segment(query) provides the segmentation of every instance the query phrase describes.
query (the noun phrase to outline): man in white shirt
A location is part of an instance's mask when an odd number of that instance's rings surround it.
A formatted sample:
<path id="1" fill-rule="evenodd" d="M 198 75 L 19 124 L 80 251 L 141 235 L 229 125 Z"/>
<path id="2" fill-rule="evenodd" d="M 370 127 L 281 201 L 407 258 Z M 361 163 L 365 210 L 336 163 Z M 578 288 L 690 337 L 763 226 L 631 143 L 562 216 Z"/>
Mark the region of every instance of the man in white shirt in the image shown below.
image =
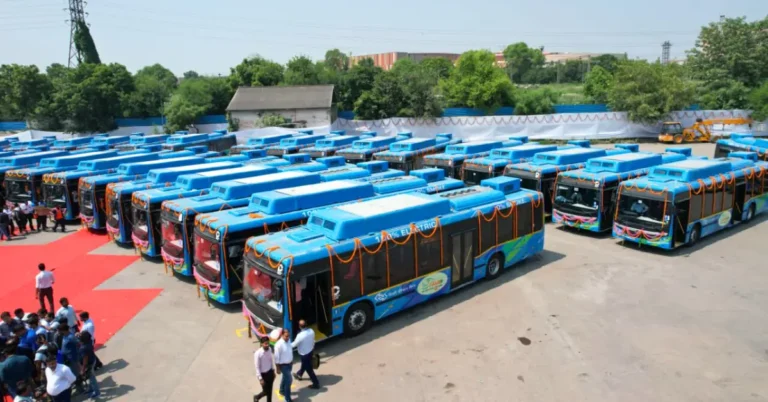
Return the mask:
<path id="1" fill-rule="evenodd" d="M 96 337 L 95 339 L 95 326 L 93 320 L 89 316 L 89 312 L 83 311 L 79 313 L 80 320 L 83 324 L 83 328 L 82 326 L 81 332 L 87 332 L 90 334 L 93 345 L 95 350 Z M 103 365 L 99 358 L 94 353 L 95 357 L 94 370 L 98 371 Z"/>
<path id="2" fill-rule="evenodd" d="M 279 389 L 286 402 L 292 402 L 291 395 L 291 389 L 292 377 L 291 368 L 293 360 L 293 350 L 290 341 L 290 334 L 287 329 L 283 329 L 281 335 L 281 339 L 276 342 L 274 355 L 279 374 L 282 375 Z"/>
<path id="3" fill-rule="evenodd" d="M 27 222 L 30 231 L 34 232 L 35 230 L 33 225 L 34 219 L 34 207 L 32 202 L 28 201 L 27 203 L 22 203 L 21 208 Z"/>
<path id="4" fill-rule="evenodd" d="M 67 319 L 67 323 L 70 328 L 74 329 L 74 332 L 79 332 L 77 325 L 77 318 L 75 313 L 75 309 L 69 304 L 68 299 L 65 297 L 60 299 L 60 303 L 62 307 L 58 310 L 56 314 L 56 318 L 59 319 L 63 317 Z"/>
<path id="5" fill-rule="evenodd" d="M 72 386 L 76 380 L 76 376 L 72 372 L 68 366 L 57 363 L 55 354 L 50 354 L 47 359 L 47 367 L 45 371 L 46 379 L 46 393 L 53 398 L 54 402 L 61 401 L 71 401 Z"/>
<path id="6" fill-rule="evenodd" d="M 257 402 L 266 395 L 266 402 L 272 402 L 273 384 L 275 379 L 274 362 L 274 358 L 271 348 L 270 350 L 269 338 L 265 337 L 261 339 L 261 347 L 254 354 L 254 362 L 259 381 L 262 388 L 262 392 L 254 396 L 253 401 Z"/>
<path id="7" fill-rule="evenodd" d="M 45 264 L 41 263 L 37 265 L 40 272 L 35 276 L 36 292 L 36 297 L 39 301 L 41 309 L 45 309 L 45 299 L 47 299 L 50 307 L 50 311 L 54 311 L 53 296 L 53 285 L 55 281 L 54 275 L 50 271 L 46 271 Z"/>
<path id="8" fill-rule="evenodd" d="M 301 359 L 301 365 L 299 370 L 293 375 L 297 380 L 301 380 L 304 372 L 306 371 L 312 382 L 310 388 L 317 389 L 319 388 L 319 382 L 314 370 L 312 362 L 313 353 L 315 341 L 315 334 L 313 330 L 307 326 L 305 320 L 300 320 L 299 325 L 300 331 L 293 342 L 291 346 L 296 347 Z"/>

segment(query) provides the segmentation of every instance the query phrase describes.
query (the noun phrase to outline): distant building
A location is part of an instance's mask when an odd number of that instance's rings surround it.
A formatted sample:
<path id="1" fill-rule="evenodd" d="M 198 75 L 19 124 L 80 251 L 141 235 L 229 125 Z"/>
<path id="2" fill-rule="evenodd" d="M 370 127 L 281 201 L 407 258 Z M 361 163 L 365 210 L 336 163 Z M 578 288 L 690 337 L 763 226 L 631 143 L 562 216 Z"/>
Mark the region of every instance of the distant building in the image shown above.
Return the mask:
<path id="1" fill-rule="evenodd" d="M 571 60 L 587 60 L 607 54 L 608 53 L 581 53 L 569 52 L 565 53 L 555 52 L 542 52 L 545 58 L 545 63 L 564 63 Z M 505 67 L 506 63 L 504 57 L 503 52 L 495 52 L 496 60 L 496 64 L 500 67 Z M 619 59 L 626 59 L 627 57 L 625 53 L 619 54 L 610 54 Z"/>
<path id="2" fill-rule="evenodd" d="M 380 67 L 385 70 L 390 70 L 398 60 L 407 58 L 417 62 L 430 58 L 446 58 L 455 63 L 461 54 L 451 53 L 418 53 L 396 52 L 389 52 L 387 53 L 383 53 L 364 55 L 352 56 L 349 58 L 350 62 L 350 67 L 358 63 L 362 60 L 367 58 L 371 58 L 376 66 Z"/>
<path id="3" fill-rule="evenodd" d="M 330 125 L 333 117 L 332 102 L 334 85 L 311 85 L 309 86 L 281 86 L 259 87 L 239 87 L 229 104 L 227 110 L 233 119 L 238 119 L 240 130 L 260 127 L 260 120 L 265 114 L 281 115 L 295 126 L 312 127 Z"/>

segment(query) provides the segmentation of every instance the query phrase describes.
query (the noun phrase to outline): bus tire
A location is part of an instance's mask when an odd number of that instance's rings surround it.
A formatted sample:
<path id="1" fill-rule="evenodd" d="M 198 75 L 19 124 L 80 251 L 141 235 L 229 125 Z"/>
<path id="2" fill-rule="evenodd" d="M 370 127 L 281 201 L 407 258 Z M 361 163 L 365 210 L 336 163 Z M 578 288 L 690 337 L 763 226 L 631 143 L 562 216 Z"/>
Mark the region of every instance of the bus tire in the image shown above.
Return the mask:
<path id="1" fill-rule="evenodd" d="M 681 134 L 678 134 L 673 137 L 673 141 L 675 144 L 679 144 L 683 143 L 684 138 L 683 137 Z"/>
<path id="2" fill-rule="evenodd" d="M 693 246 L 700 240 L 701 236 L 701 225 L 697 223 L 694 227 L 689 239 L 688 246 Z"/>
<path id="3" fill-rule="evenodd" d="M 363 302 L 358 302 L 351 306 L 347 311 L 344 318 L 344 334 L 352 337 L 360 335 L 368 329 L 372 323 L 373 319 L 373 310 L 370 304 Z"/>
<path id="4" fill-rule="evenodd" d="M 745 220 L 745 222 L 747 222 L 751 221 L 754 217 L 756 208 L 754 203 L 753 203 L 749 206 Z"/>
<path id="5" fill-rule="evenodd" d="M 486 266 L 486 277 L 490 279 L 494 279 L 498 277 L 501 273 L 503 269 L 503 262 L 502 253 L 495 253 L 489 260 Z"/>

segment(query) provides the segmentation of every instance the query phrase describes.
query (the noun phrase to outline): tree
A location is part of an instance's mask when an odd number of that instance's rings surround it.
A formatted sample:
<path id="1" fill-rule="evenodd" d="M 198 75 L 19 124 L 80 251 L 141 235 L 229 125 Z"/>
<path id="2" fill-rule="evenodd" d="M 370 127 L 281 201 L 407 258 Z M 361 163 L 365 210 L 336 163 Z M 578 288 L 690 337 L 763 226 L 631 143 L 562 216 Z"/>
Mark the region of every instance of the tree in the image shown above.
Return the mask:
<path id="1" fill-rule="evenodd" d="M 158 116 L 162 114 L 164 103 L 169 100 L 177 85 L 177 78 L 171 71 L 159 64 L 156 64 L 142 68 L 135 74 L 134 79 L 136 91 L 128 95 L 124 101 L 124 108 L 123 115 L 127 117 L 147 117 Z"/>
<path id="2" fill-rule="evenodd" d="M 750 108 L 753 109 L 752 118 L 757 121 L 764 121 L 768 120 L 768 80 L 765 80 L 761 86 L 752 91 L 749 97 Z"/>
<path id="3" fill-rule="evenodd" d="M 435 58 L 428 58 L 421 61 L 419 65 L 424 72 L 430 77 L 434 77 L 436 82 L 442 79 L 448 78 L 451 72 L 454 68 L 454 65 L 452 61 L 446 58 L 437 57 Z"/>
<path id="4" fill-rule="evenodd" d="M 75 27 L 74 42 L 77 50 L 81 56 L 80 62 L 84 63 L 99 64 L 101 63 L 99 55 L 89 29 L 84 21 L 77 22 Z"/>
<path id="5" fill-rule="evenodd" d="M 52 89 L 50 81 L 46 75 L 41 73 L 37 67 L 33 65 L 27 66 L 14 64 L 0 66 L 0 108 L 3 108 L 2 113 L 9 118 L 26 120 L 30 120 L 34 115 L 36 109 L 41 101 L 49 96 Z"/>
<path id="6" fill-rule="evenodd" d="M 620 60 L 616 56 L 609 54 L 604 54 L 590 59 L 591 68 L 600 67 L 612 74 L 614 73 Z"/>
<path id="7" fill-rule="evenodd" d="M 698 102 L 699 106 L 703 109 L 716 110 L 741 109 L 748 108 L 750 89 L 746 87 L 744 83 L 730 78 L 720 78 L 706 83 L 699 87 Z"/>
<path id="8" fill-rule="evenodd" d="M 504 71 L 495 65 L 495 57 L 493 53 L 483 50 L 476 50 L 463 53 L 459 59 L 455 68 L 448 78 L 440 81 L 439 87 L 449 107 L 465 107 L 476 108 L 488 111 L 494 110 L 501 106 L 509 106 L 514 105 L 514 86 Z"/>
<path id="9" fill-rule="evenodd" d="M 210 84 L 207 78 L 199 78 L 195 79 L 183 80 L 165 108 L 166 124 L 167 131 L 173 132 L 186 129 L 189 125 L 193 124 L 195 120 L 204 115 L 211 109 L 213 98 L 210 89 Z"/>
<path id="10" fill-rule="evenodd" d="M 382 73 L 382 69 L 374 65 L 373 59 L 368 58 L 362 60 L 350 69 L 341 82 L 344 90 L 339 95 L 342 110 L 354 110 L 356 102 L 364 92 L 372 89 L 376 76 Z"/>
<path id="11" fill-rule="evenodd" d="M 555 112 L 555 105 L 560 95 L 560 94 L 548 88 L 543 88 L 541 89 L 531 89 L 522 91 L 518 96 L 514 111 L 515 115 L 532 115 L 551 114 Z"/>
<path id="12" fill-rule="evenodd" d="M 349 57 L 342 52 L 338 49 L 332 49 L 325 52 L 324 63 L 327 67 L 336 72 L 344 72 L 348 70 L 349 66 Z"/>
<path id="13" fill-rule="evenodd" d="M 230 85 L 234 91 L 239 87 L 244 86 L 272 86 L 280 84 L 283 80 L 284 71 L 283 66 L 278 63 L 265 59 L 259 56 L 255 56 L 244 60 L 239 64 L 231 69 L 229 79 Z"/>
<path id="14" fill-rule="evenodd" d="M 199 74 L 195 71 L 191 70 L 183 73 L 183 78 L 186 79 L 198 78 L 199 76 Z"/>
<path id="15" fill-rule="evenodd" d="M 613 76 L 609 71 L 602 67 L 596 66 L 587 74 L 584 89 L 584 95 L 592 102 L 598 104 L 604 104 L 608 102 L 608 95 L 614 81 Z"/>
<path id="16" fill-rule="evenodd" d="M 529 48 L 527 44 L 523 42 L 519 42 L 505 47 L 503 53 L 506 64 L 506 69 L 509 76 L 514 82 L 521 82 L 521 78 L 531 69 L 543 66 L 545 59 L 541 50 L 533 48 Z"/>
<path id="17" fill-rule="evenodd" d="M 287 64 L 284 76 L 284 84 L 289 85 L 315 85 L 320 83 L 320 75 L 317 67 L 308 57 L 302 56 L 296 56 L 290 60 Z"/>
<path id="18" fill-rule="evenodd" d="M 355 114 L 357 119 L 367 120 L 382 119 L 397 116 L 399 111 L 405 106 L 405 95 L 398 76 L 396 72 L 392 71 L 385 71 L 376 76 L 373 88 L 369 91 L 365 91 L 355 103 Z"/>
<path id="19" fill-rule="evenodd" d="M 683 68 L 675 64 L 663 65 L 659 63 L 649 63 L 645 61 L 625 61 L 620 63 L 617 69 L 614 82 L 609 91 L 608 104 L 611 109 L 616 110 L 627 111 L 631 121 L 649 124 L 653 124 L 667 117 L 670 112 L 682 109 L 690 105 L 693 98 L 694 92 L 692 84 L 685 80 Z"/>
<path id="20" fill-rule="evenodd" d="M 69 117 L 67 109 L 69 100 L 60 96 L 65 90 L 70 83 L 70 75 L 73 70 L 59 63 L 54 63 L 46 68 L 46 75 L 51 85 L 51 90 L 49 94 L 40 101 L 35 109 L 32 125 L 34 128 L 51 131 L 58 131 L 64 129 L 64 123 Z"/>
<path id="21" fill-rule="evenodd" d="M 227 78 L 223 77 L 202 77 L 198 78 L 205 81 L 209 92 L 211 96 L 211 103 L 209 107 L 206 111 L 206 114 L 213 114 L 218 115 L 226 113 L 226 109 L 234 95 L 234 90 L 228 85 Z"/>
<path id="22" fill-rule="evenodd" d="M 283 116 L 274 114 L 266 114 L 261 117 L 259 123 L 260 127 L 273 127 L 280 126 L 288 122 Z"/>

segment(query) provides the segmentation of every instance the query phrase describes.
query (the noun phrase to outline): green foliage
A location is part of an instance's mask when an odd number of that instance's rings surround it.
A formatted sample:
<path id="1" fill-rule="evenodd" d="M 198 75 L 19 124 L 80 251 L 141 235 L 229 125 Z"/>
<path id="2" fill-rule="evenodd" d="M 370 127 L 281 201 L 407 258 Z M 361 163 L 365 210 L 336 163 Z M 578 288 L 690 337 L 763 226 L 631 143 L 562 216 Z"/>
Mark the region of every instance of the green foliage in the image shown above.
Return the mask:
<path id="1" fill-rule="evenodd" d="M 223 114 L 232 95 L 232 91 L 225 78 L 217 77 L 201 77 L 183 80 L 167 105 L 165 109 L 168 131 L 172 132 L 185 129 L 201 116 L 209 114 Z"/>
<path id="2" fill-rule="evenodd" d="M 349 67 L 349 57 L 342 52 L 338 49 L 331 49 L 326 52 L 323 63 L 325 64 L 325 66 L 334 71 L 339 73 L 347 71 Z"/>
<path id="3" fill-rule="evenodd" d="M 704 85 L 699 87 L 698 104 L 702 109 L 717 110 L 743 109 L 748 107 L 749 101 L 748 99 L 750 91 L 743 82 L 728 78 L 723 78 L 708 82 Z"/>
<path id="4" fill-rule="evenodd" d="M 231 132 L 236 132 L 240 130 L 240 120 L 232 117 L 231 113 L 227 113 L 226 116 L 228 124 L 228 131 Z"/>
<path id="5" fill-rule="evenodd" d="M 284 76 L 284 85 L 315 85 L 320 83 L 320 78 L 319 67 L 323 67 L 315 64 L 312 60 L 305 56 L 296 56 L 290 60 L 287 64 Z"/>
<path id="6" fill-rule="evenodd" d="M 205 106 L 199 105 L 194 103 L 193 99 L 187 99 L 182 95 L 177 93 L 171 97 L 171 99 L 165 109 L 166 121 L 166 128 L 168 132 L 173 132 L 186 129 L 189 125 L 193 124 L 196 119 L 204 115 L 206 110 Z"/>
<path id="7" fill-rule="evenodd" d="M 753 111 L 752 118 L 757 121 L 764 121 L 768 120 L 768 79 L 759 87 L 754 89 L 749 96 L 749 102 L 751 110 Z"/>
<path id="8" fill-rule="evenodd" d="M 405 104 L 405 95 L 398 74 L 394 71 L 384 71 L 376 77 L 372 90 L 364 92 L 357 101 L 355 105 L 355 109 L 356 118 L 364 120 L 369 120 L 380 119 L 397 116 L 399 112 Z"/>
<path id="9" fill-rule="evenodd" d="M 513 81 L 518 83 L 522 82 L 522 77 L 532 69 L 540 67 L 544 65 L 545 59 L 540 49 L 530 48 L 524 41 L 509 45 L 505 48 L 503 53 L 506 64 L 506 69 L 509 76 Z"/>
<path id="10" fill-rule="evenodd" d="M 655 123 L 666 118 L 671 111 L 681 110 L 690 105 L 693 98 L 694 92 L 692 84 L 685 80 L 683 68 L 675 64 L 665 65 L 643 61 L 625 61 L 620 63 L 615 75 L 615 83 L 611 87 L 608 98 L 608 104 L 612 110 L 627 111 L 631 121 L 650 124 Z"/>
<path id="11" fill-rule="evenodd" d="M 97 64 L 101 63 L 99 55 L 89 29 L 87 25 L 82 20 L 76 24 L 74 37 L 74 41 L 76 48 L 80 54 L 81 58 L 80 63 L 86 63 Z"/>
<path id="12" fill-rule="evenodd" d="M 191 70 L 183 73 L 183 78 L 186 79 L 198 78 L 199 76 L 199 74 L 195 71 Z"/>
<path id="13" fill-rule="evenodd" d="M 350 69 L 341 82 L 343 87 L 339 95 L 339 99 L 342 110 L 354 110 L 356 102 L 365 91 L 370 91 L 373 87 L 376 76 L 382 73 L 382 69 L 375 66 L 372 59 L 363 59 Z"/>
<path id="14" fill-rule="evenodd" d="M 551 114 L 555 112 L 555 105 L 559 98 L 560 94 L 548 88 L 537 89 L 523 90 L 518 95 L 514 111 L 515 115 L 532 115 Z"/>
<path id="15" fill-rule="evenodd" d="M 595 57 L 590 60 L 591 68 L 600 67 L 612 74 L 615 72 L 619 63 L 619 59 L 615 56 L 610 54 L 604 54 L 599 56 Z"/>
<path id="16" fill-rule="evenodd" d="M 39 103 L 51 95 L 52 88 L 50 80 L 46 75 L 41 73 L 37 67 L 33 65 L 28 66 L 12 64 L 0 66 L 0 118 L 28 120 L 32 118 Z"/>
<path id="17" fill-rule="evenodd" d="M 452 61 L 446 58 L 438 57 L 433 58 L 428 58 L 421 61 L 419 65 L 426 75 L 438 82 L 441 79 L 449 78 L 451 72 L 454 68 L 454 65 Z"/>
<path id="18" fill-rule="evenodd" d="M 124 105 L 123 115 L 126 117 L 148 117 L 157 116 L 162 114 L 164 104 L 171 96 L 177 85 L 177 79 L 171 71 L 159 64 L 144 67 L 135 74 L 134 79 L 136 90 L 128 95 L 124 101 Z"/>
<path id="19" fill-rule="evenodd" d="M 607 70 L 599 66 L 596 66 L 587 74 L 584 87 L 584 93 L 592 103 L 603 104 L 608 102 L 608 94 L 614 82 L 614 76 Z"/>
<path id="20" fill-rule="evenodd" d="M 440 81 L 439 87 L 449 107 L 468 107 L 491 111 L 501 106 L 507 106 L 514 105 L 514 86 L 504 71 L 495 65 L 495 57 L 493 53 L 483 50 L 476 50 L 463 53 L 459 59 L 455 68 L 448 78 Z"/>
<path id="21" fill-rule="evenodd" d="M 280 126 L 288 122 L 283 116 L 274 114 L 264 114 L 261 118 L 259 123 L 261 127 L 273 127 Z"/>
<path id="22" fill-rule="evenodd" d="M 255 56 L 244 60 L 236 66 L 230 69 L 229 84 L 234 91 L 239 87 L 244 86 L 272 86 L 280 84 L 283 80 L 284 74 L 283 66 L 278 63 L 265 59 L 259 56 Z"/>

